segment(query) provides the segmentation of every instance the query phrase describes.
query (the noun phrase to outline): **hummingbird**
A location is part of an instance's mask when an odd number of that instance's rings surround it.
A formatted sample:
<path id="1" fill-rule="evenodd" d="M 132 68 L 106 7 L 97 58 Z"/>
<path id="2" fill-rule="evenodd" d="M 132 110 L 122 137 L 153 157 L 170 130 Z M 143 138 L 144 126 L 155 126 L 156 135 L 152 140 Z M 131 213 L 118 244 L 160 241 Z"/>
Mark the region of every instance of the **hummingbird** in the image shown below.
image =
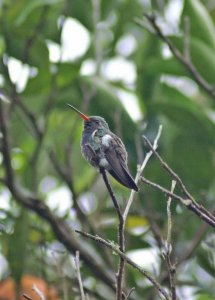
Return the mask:
<path id="1" fill-rule="evenodd" d="M 103 168 L 109 172 L 119 183 L 128 188 L 138 191 L 138 188 L 136 184 L 129 171 L 127 164 L 127 153 L 124 145 L 122 141 L 118 136 L 111 132 L 107 123 L 103 117 L 97 116 L 87 116 L 81 112 L 76 108 L 70 104 L 68 106 L 78 113 L 80 117 L 84 120 L 84 125 L 82 134 L 81 145 L 81 151 L 83 156 L 93 167 L 98 168 Z"/>

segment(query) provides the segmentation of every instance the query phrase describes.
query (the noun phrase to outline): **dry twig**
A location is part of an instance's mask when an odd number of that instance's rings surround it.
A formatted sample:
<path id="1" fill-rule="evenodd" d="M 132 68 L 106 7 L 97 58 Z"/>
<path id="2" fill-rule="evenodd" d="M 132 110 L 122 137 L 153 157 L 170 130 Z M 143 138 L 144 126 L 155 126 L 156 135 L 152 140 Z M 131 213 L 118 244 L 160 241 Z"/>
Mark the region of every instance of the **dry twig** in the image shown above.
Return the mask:
<path id="1" fill-rule="evenodd" d="M 168 269 L 170 285 L 171 289 L 171 298 L 172 300 L 176 300 L 176 293 L 175 278 L 175 274 L 176 270 L 175 265 L 171 260 L 172 244 L 171 242 L 172 228 L 171 206 L 172 197 L 171 199 L 170 195 L 167 201 L 167 210 L 168 226 L 167 231 L 166 248 L 163 254 L 164 257 L 166 261 Z M 173 179 L 171 189 L 171 193 L 173 193 L 175 188 L 176 183 Z"/>
<path id="2" fill-rule="evenodd" d="M 155 183 L 151 182 L 148 180 L 142 177 L 142 181 L 160 190 L 164 193 L 173 198 L 181 201 L 181 203 L 185 205 L 188 209 L 192 211 L 208 224 L 215 228 L 215 216 L 211 213 L 205 208 L 201 205 L 198 204 L 188 191 L 182 180 L 169 166 L 160 156 L 157 151 L 153 149 L 153 147 L 148 139 L 144 136 L 144 139 L 146 143 L 153 152 L 155 156 L 161 165 L 171 176 L 178 184 L 181 187 L 182 191 L 186 197 L 186 198 L 181 197 L 175 194 Z"/>
<path id="3" fill-rule="evenodd" d="M 162 298 L 164 297 L 164 299 L 169 300 L 170 300 L 168 295 L 164 288 L 156 281 L 156 279 L 151 276 L 145 269 L 141 267 L 130 259 L 125 253 L 119 250 L 119 247 L 110 242 L 109 242 L 98 236 L 94 236 L 88 233 L 77 230 L 76 231 L 76 232 L 87 238 L 91 239 L 95 241 L 104 245 L 116 253 L 121 257 L 130 265 L 137 270 L 148 279 L 157 290 Z"/>
<path id="4" fill-rule="evenodd" d="M 75 263 L 77 276 L 80 290 L 81 296 L 81 300 L 86 300 L 86 297 L 84 291 L 82 280 L 80 270 L 80 264 L 79 255 L 79 251 L 76 251 L 76 255 L 74 259 Z"/>

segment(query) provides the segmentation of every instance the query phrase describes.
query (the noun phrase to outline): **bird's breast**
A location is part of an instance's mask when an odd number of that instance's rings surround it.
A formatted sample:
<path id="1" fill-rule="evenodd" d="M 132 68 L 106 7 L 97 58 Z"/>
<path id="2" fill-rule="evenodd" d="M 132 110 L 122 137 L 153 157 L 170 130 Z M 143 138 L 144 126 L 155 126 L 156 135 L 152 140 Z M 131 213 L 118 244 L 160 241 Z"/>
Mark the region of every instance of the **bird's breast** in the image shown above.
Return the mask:
<path id="1" fill-rule="evenodd" d="M 110 142 L 112 139 L 111 135 L 107 134 L 106 134 L 102 137 L 101 142 L 102 140 L 102 145 L 106 147 L 109 147 L 110 143 Z"/>

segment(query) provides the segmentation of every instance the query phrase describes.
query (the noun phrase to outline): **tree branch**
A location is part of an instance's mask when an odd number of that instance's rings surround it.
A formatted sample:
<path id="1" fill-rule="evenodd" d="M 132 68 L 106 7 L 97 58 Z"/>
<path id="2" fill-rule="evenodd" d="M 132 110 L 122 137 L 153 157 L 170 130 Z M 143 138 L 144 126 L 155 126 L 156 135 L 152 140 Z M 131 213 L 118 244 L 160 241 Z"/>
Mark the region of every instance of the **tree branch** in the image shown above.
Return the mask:
<path id="1" fill-rule="evenodd" d="M 190 199 L 183 198 L 180 196 L 173 193 L 160 185 L 150 181 L 143 177 L 141 177 L 141 180 L 145 183 L 159 190 L 166 195 L 171 197 L 176 200 L 178 200 L 186 207 L 190 210 L 192 211 L 203 220 L 208 224 L 214 228 L 215 228 L 215 222 L 214 218 L 212 218 L 206 213 L 205 212 L 206 209 L 194 202 Z"/>
<path id="2" fill-rule="evenodd" d="M 100 172 L 102 175 L 103 179 L 111 198 L 117 213 L 119 221 L 118 230 L 118 243 L 120 251 L 124 253 L 125 251 L 125 245 L 124 226 L 124 221 L 123 216 L 122 214 L 116 198 L 109 182 L 107 176 L 106 172 L 104 168 L 100 168 Z M 119 265 L 118 267 L 118 271 L 116 275 L 117 281 L 117 285 L 116 292 L 117 300 L 121 300 L 122 299 L 123 291 L 123 286 L 124 268 L 125 264 L 124 259 L 123 257 L 120 257 Z"/>
<path id="3" fill-rule="evenodd" d="M 144 169 L 145 169 L 146 165 L 148 162 L 153 153 L 153 152 L 151 149 L 146 155 L 144 160 L 143 161 L 142 165 L 138 168 L 137 173 L 135 178 L 135 182 L 137 185 L 140 179 Z M 129 212 L 129 211 L 134 199 L 135 192 L 136 191 L 132 190 L 130 196 L 123 214 L 124 221 L 125 223 Z M 162 132 L 162 125 L 160 125 L 158 131 L 157 136 L 156 136 L 152 147 L 153 147 L 154 150 L 156 150 L 158 146 L 158 142 Z"/>
<path id="4" fill-rule="evenodd" d="M 115 253 L 116 253 L 121 257 L 130 265 L 137 270 L 148 279 L 161 295 L 167 300 L 169 300 L 169 297 L 167 293 L 164 288 L 162 288 L 155 278 L 154 278 L 144 269 L 131 260 L 124 252 L 120 251 L 119 247 L 114 245 L 112 242 L 109 242 L 98 236 L 94 236 L 88 233 L 77 230 L 76 231 L 76 232 L 87 238 L 91 239 L 95 241 L 104 245 L 110 249 Z"/>
<path id="5" fill-rule="evenodd" d="M 176 300 L 176 292 L 175 279 L 176 267 L 174 263 L 173 264 L 171 260 L 172 244 L 171 240 L 172 232 L 172 224 L 171 207 L 171 203 L 172 199 L 169 195 L 169 197 L 167 201 L 167 217 L 168 221 L 166 245 L 166 248 L 163 254 L 167 264 L 168 269 L 170 286 L 171 290 L 171 298 L 172 300 Z M 173 180 L 172 182 L 171 191 L 173 194 L 175 187 L 176 183 L 177 182 Z"/>
<path id="6" fill-rule="evenodd" d="M 182 63 L 192 76 L 193 78 L 200 87 L 210 96 L 215 100 L 215 87 L 207 82 L 201 75 L 196 68 L 192 63 L 187 55 L 183 55 L 174 44 L 170 41 L 168 37 L 164 35 L 160 28 L 157 24 L 155 15 L 151 15 L 146 13 L 144 15 L 154 30 L 157 35 L 162 41 L 168 45 L 172 53 L 178 61 Z M 143 25 L 140 20 L 139 24 L 143 26 Z"/>
<path id="7" fill-rule="evenodd" d="M 86 300 L 86 296 L 85 295 L 82 281 L 80 269 L 79 251 L 76 251 L 76 255 L 74 259 L 75 261 L 76 271 L 79 285 L 81 296 L 81 300 Z"/>

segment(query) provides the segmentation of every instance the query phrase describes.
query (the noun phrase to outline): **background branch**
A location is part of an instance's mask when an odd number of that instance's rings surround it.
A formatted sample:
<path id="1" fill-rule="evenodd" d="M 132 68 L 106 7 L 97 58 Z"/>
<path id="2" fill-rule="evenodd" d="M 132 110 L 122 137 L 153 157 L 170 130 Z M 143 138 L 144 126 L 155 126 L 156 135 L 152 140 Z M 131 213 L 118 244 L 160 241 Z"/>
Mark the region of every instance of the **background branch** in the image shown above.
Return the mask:
<path id="1" fill-rule="evenodd" d="M 188 191 L 181 179 L 169 166 L 160 156 L 157 151 L 153 149 L 153 147 L 148 139 L 144 136 L 144 139 L 146 143 L 153 152 L 155 156 L 158 160 L 161 165 L 172 177 L 178 183 L 181 188 L 187 199 L 184 199 L 182 202 L 184 204 L 191 210 L 208 223 L 214 227 L 215 225 L 215 216 L 212 214 L 205 208 L 201 205 L 198 204 Z M 180 200 L 180 197 L 177 199 Z M 176 199 L 175 195 L 174 198 Z M 186 204 L 185 201 L 185 200 L 186 200 Z"/>
<path id="2" fill-rule="evenodd" d="M 209 84 L 201 75 L 196 68 L 192 63 L 187 55 L 183 55 L 175 46 L 169 39 L 168 37 L 164 35 L 160 28 L 157 24 L 156 16 L 153 14 L 154 15 L 146 14 L 145 12 L 144 16 L 148 21 L 159 38 L 168 45 L 170 50 L 177 60 L 183 64 L 192 76 L 193 78 L 200 87 L 214 100 L 215 100 L 215 87 Z M 143 26 L 145 25 L 140 20 L 138 23 Z"/>
<path id="3" fill-rule="evenodd" d="M 215 224 L 214 219 L 209 217 L 208 214 L 205 214 L 205 209 L 202 209 L 202 206 L 197 205 L 192 202 L 191 199 L 182 198 L 182 197 L 175 194 L 163 187 L 143 177 L 141 177 L 141 180 L 145 183 L 159 190 L 165 194 L 166 195 L 172 197 L 172 199 L 175 199 L 180 201 L 186 207 L 193 212 L 208 224 L 214 228 L 215 228 Z"/>

